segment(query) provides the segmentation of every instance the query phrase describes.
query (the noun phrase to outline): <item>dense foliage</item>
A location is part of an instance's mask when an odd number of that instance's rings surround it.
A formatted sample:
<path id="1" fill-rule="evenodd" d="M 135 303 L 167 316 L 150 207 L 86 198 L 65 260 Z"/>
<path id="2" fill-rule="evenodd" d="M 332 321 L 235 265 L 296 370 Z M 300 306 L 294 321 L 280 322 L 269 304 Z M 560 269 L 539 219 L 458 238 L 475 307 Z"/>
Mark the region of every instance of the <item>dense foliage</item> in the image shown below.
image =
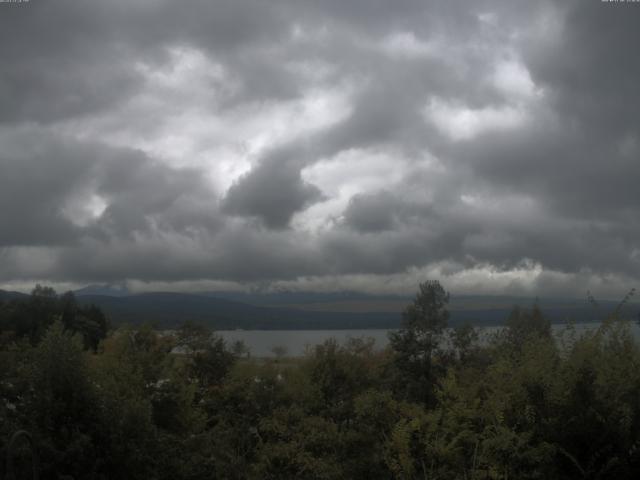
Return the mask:
<path id="1" fill-rule="evenodd" d="M 0 302 L 0 451 L 11 433 L 22 428 L 32 433 L 41 458 L 42 478 L 111 479 L 437 479 L 635 479 L 640 472 L 640 349 L 627 323 L 616 316 L 605 319 L 599 328 L 579 335 L 570 325 L 559 339 L 553 337 L 549 323 L 535 305 L 530 310 L 514 309 L 501 333 L 482 340 L 472 327 L 446 330 L 448 295 L 438 282 L 426 282 L 405 312 L 403 328 L 391 337 L 390 348 L 379 352 L 367 339 L 354 339 L 342 346 L 331 340 L 310 350 L 304 358 L 252 359 L 241 344 L 232 347 L 200 326 L 187 324 L 170 336 L 148 328 L 120 328 L 106 335 L 106 322 L 98 309 L 78 308 L 70 294 L 59 296 L 49 289 L 38 287 L 29 300 Z"/>

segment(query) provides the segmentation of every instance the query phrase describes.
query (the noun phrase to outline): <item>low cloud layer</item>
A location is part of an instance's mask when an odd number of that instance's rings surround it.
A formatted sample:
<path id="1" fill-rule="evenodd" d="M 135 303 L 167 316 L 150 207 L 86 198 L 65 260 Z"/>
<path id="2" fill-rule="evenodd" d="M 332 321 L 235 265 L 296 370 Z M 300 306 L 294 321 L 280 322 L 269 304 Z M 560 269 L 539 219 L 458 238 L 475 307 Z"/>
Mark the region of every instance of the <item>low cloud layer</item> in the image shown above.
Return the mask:
<path id="1" fill-rule="evenodd" d="M 0 3 L 0 288 L 20 288 L 38 281 L 70 286 L 101 282 L 126 282 L 138 289 L 280 288 L 408 293 L 425 278 L 440 278 L 453 292 L 583 295 L 586 289 L 618 296 L 640 281 L 640 94 L 640 65 L 634 47 L 640 40 L 640 4 L 576 0 L 535 2 L 490 0 L 477 1 L 321 2 L 280 0 L 85 2 L 32 0 L 26 3 Z"/>

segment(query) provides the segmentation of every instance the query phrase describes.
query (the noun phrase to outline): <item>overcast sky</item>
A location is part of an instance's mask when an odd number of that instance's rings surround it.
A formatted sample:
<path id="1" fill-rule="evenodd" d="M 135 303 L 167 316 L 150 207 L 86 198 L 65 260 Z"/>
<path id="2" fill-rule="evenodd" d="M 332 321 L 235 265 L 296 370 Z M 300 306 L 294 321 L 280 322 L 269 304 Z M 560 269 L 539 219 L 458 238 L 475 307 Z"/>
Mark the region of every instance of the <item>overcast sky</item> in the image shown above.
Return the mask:
<path id="1" fill-rule="evenodd" d="M 208 290 L 249 287 L 411 293 L 419 281 L 436 277 L 453 293 L 493 293 L 583 296 L 588 288 L 597 295 L 619 295 L 640 282 L 640 3 L 591 0 L 536 1 L 314 0 L 33 0 L 22 3 L 0 3 L 0 288 L 29 288 L 38 281 L 64 288 L 83 284 L 127 281 L 135 289 Z"/>

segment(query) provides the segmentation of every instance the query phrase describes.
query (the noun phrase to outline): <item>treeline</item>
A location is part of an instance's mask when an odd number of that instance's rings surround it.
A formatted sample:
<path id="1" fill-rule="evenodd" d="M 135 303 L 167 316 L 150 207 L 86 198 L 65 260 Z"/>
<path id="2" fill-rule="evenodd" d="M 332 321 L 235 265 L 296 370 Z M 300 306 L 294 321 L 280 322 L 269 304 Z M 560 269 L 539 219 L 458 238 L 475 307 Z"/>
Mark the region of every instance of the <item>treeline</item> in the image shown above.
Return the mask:
<path id="1" fill-rule="evenodd" d="M 67 332 L 79 334 L 85 347 L 89 349 L 96 350 L 100 341 L 106 337 L 109 327 L 107 319 L 101 309 L 94 305 L 82 305 L 78 303 L 73 292 L 69 291 L 61 295 L 56 294 L 54 288 L 37 285 L 26 299 L 21 297 L 4 299 L 0 298 L 0 341 L 4 346 L 14 340 L 21 341 L 28 340 L 31 345 L 37 344 L 49 327 L 58 320 Z"/>
<path id="2" fill-rule="evenodd" d="M 538 308 L 514 309 L 502 331 L 482 343 L 471 326 L 447 331 L 449 296 L 438 282 L 426 282 L 403 314 L 403 328 L 391 336 L 390 347 L 381 353 L 366 339 L 354 339 L 342 346 L 331 340 L 315 347 L 302 359 L 250 359 L 240 344 L 232 347 L 203 327 L 187 324 L 170 337 L 148 328 L 120 328 L 106 335 L 106 322 L 93 310 L 75 308 L 73 317 L 66 313 L 69 302 L 42 287 L 26 303 L 6 302 L 0 304 L 0 450 L 6 449 L 6 440 L 15 430 L 24 429 L 32 434 L 40 456 L 41 478 L 116 479 L 613 479 L 637 478 L 640 471 L 640 348 L 618 311 L 604 320 L 599 328 L 578 335 L 570 326 L 559 339 L 552 335 L 550 324 Z"/>

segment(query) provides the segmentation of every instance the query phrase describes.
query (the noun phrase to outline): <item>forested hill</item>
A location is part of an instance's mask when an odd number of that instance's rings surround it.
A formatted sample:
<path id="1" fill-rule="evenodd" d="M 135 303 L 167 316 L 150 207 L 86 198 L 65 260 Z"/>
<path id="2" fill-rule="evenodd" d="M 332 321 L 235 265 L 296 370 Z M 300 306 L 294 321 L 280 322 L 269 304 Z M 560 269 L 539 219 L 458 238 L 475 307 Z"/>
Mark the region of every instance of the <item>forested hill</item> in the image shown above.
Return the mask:
<path id="1" fill-rule="evenodd" d="M 398 296 L 377 296 L 346 292 L 329 294 L 289 292 L 270 294 L 253 294 L 221 292 L 202 294 L 189 294 L 169 292 L 134 294 L 118 290 L 116 295 L 105 289 L 106 295 L 86 294 L 87 290 L 75 292 L 78 304 L 87 306 L 93 304 L 101 308 L 109 319 L 112 325 L 149 323 L 161 328 L 173 328 L 185 321 L 193 321 L 215 329 L 263 329 L 267 330 L 290 329 L 356 329 L 397 328 L 401 320 L 401 312 L 412 299 Z M 477 326 L 503 325 L 514 305 L 525 307 L 532 305 L 533 299 L 512 297 L 456 296 L 451 298 L 450 321 L 452 326 L 468 323 Z M 571 320 L 578 322 L 598 321 L 599 312 L 583 300 L 559 299 L 543 299 L 538 302 L 546 316 L 555 323 Z M 0 300 L 28 298 L 26 294 L 0 290 Z M 627 318 L 636 318 L 639 310 L 637 302 L 625 306 Z M 604 312 L 612 311 L 618 302 L 600 301 L 600 309 Z"/>
<path id="2" fill-rule="evenodd" d="M 80 303 L 92 303 L 100 307 L 114 323 L 138 323 L 149 322 L 164 328 L 171 328 L 186 320 L 195 321 L 216 329 L 348 329 L 397 328 L 400 323 L 402 309 L 411 302 L 411 298 L 354 294 L 316 294 L 312 293 L 246 294 L 215 293 L 209 294 L 148 293 L 126 296 L 82 295 L 78 297 Z M 450 322 L 452 326 L 468 323 L 477 326 L 489 326 L 502 325 L 515 305 L 526 307 L 531 306 L 533 299 L 506 297 L 452 296 Z M 600 315 L 593 307 L 583 300 L 552 299 L 539 301 L 540 306 L 551 321 L 556 323 L 572 320 L 579 322 L 597 321 Z M 599 308 L 605 312 L 613 310 L 618 302 L 602 301 Z M 628 317 L 636 317 L 638 310 L 638 304 L 628 304 Z"/>
<path id="3" fill-rule="evenodd" d="M 309 348 L 302 357 L 254 358 L 242 342 L 229 343 L 204 326 L 187 322 L 168 336 L 148 326 L 109 327 L 99 308 L 78 304 L 73 293 L 58 295 L 50 288 L 38 286 L 26 300 L 0 301 L 0 457 L 9 461 L 0 463 L 0 478 L 32 478 L 33 467 L 42 479 L 204 480 L 214 478 L 233 480 L 291 479 L 319 480 L 500 479 L 572 479 L 633 480 L 640 476 L 640 345 L 618 309 L 591 329 L 563 329 L 558 339 L 545 315 L 536 306 L 514 310 L 501 331 L 483 340 L 478 330 L 465 326 L 448 330 L 449 297 L 438 281 L 427 281 L 407 307 L 404 325 L 389 334 L 388 348 L 380 350 L 364 338 L 353 338 L 343 343 L 330 339 Z M 174 293 L 131 296 L 128 301 L 154 300 L 159 311 L 180 302 Z M 25 447 L 11 441 L 31 434 L 38 462 Z M 216 300 L 231 309 L 241 304 Z M 210 305 L 206 297 L 191 300 Z"/>
<path id="4" fill-rule="evenodd" d="M 262 307 L 208 296 L 174 293 L 148 293 L 123 297 L 84 295 L 77 298 L 81 304 L 93 304 L 100 307 L 114 324 L 123 323 L 139 324 L 150 323 L 163 328 L 172 328 L 185 321 L 201 323 L 215 329 L 351 329 L 378 328 L 394 328 L 399 325 L 400 317 L 399 313 L 383 312 L 354 313 L 350 312 L 317 312 L 294 309 Z"/>
<path id="5" fill-rule="evenodd" d="M 28 295 L 23 293 L 11 291 L 0 290 L 0 301 L 7 300 L 26 298 L 28 297 Z"/>

